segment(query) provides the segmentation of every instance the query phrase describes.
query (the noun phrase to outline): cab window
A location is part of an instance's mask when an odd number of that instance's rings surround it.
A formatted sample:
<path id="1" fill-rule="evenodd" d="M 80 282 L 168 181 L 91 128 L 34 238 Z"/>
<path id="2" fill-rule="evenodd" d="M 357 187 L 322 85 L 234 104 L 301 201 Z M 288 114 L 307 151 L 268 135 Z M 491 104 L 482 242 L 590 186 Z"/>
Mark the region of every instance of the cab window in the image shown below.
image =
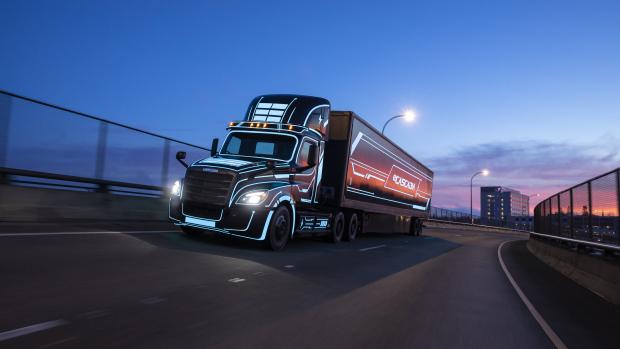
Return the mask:
<path id="1" fill-rule="evenodd" d="M 311 155 L 310 153 L 312 146 L 314 143 L 308 141 L 304 141 L 301 146 L 298 158 L 297 165 L 301 167 L 305 167 L 309 165 L 309 158 Z"/>

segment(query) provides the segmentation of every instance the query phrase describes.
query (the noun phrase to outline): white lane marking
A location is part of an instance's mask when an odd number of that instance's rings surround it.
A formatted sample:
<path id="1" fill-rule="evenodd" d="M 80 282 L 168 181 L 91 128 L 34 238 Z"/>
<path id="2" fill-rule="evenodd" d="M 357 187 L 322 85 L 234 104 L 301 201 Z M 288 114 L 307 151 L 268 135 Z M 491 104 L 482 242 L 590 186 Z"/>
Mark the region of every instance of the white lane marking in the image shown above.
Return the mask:
<path id="1" fill-rule="evenodd" d="M 78 338 L 76 337 L 70 337 L 50 343 L 43 345 L 38 348 L 42 349 L 47 348 L 61 344 L 71 341 L 75 340 Z"/>
<path id="2" fill-rule="evenodd" d="M 293 265 L 285 265 L 284 268 L 291 269 L 296 267 Z"/>
<path id="3" fill-rule="evenodd" d="M 165 300 L 164 298 L 156 297 L 148 297 L 150 298 L 146 298 L 139 301 L 144 304 L 151 305 L 163 302 Z"/>
<path id="4" fill-rule="evenodd" d="M 242 278 L 231 278 L 233 279 L 229 279 L 228 282 L 234 283 L 238 283 L 243 282 L 246 280 Z"/>
<path id="5" fill-rule="evenodd" d="M 566 349 L 567 347 L 559 337 L 553 330 L 536 309 L 523 292 L 517 284 L 511 274 L 508 270 L 503 260 L 501 252 L 502 248 L 506 243 L 511 241 L 505 241 L 499 245 L 497 252 L 498 258 L 501 266 L 505 274 L 513 287 L 527 308 L 556 348 L 561 349 Z"/>
<path id="6" fill-rule="evenodd" d="M 44 236 L 67 235 L 107 235 L 130 234 L 151 234 L 172 233 L 176 233 L 180 231 L 174 230 L 164 230 L 162 231 L 103 231 L 81 232 L 52 232 L 30 233 L 6 233 L 4 234 L 0 233 L 0 237 L 21 236 Z"/>
<path id="7" fill-rule="evenodd" d="M 0 332 L 0 342 L 13 338 L 26 335 L 37 332 L 43 331 L 49 329 L 67 324 L 68 322 L 62 319 L 58 319 L 28 326 L 4 332 Z"/>
<path id="8" fill-rule="evenodd" d="M 385 247 L 387 246 L 385 244 L 381 244 L 383 245 L 380 245 L 364 248 L 357 250 L 361 252 L 362 252 L 371 250 Z"/>
<path id="9" fill-rule="evenodd" d="M 92 311 L 86 312 L 78 315 L 77 317 L 81 319 L 85 319 L 89 320 L 98 318 L 106 316 L 112 313 L 108 310 L 94 310 Z"/>
<path id="10" fill-rule="evenodd" d="M 259 271 L 254 273 L 253 274 L 253 275 L 258 276 L 264 275 L 266 273 Z"/>

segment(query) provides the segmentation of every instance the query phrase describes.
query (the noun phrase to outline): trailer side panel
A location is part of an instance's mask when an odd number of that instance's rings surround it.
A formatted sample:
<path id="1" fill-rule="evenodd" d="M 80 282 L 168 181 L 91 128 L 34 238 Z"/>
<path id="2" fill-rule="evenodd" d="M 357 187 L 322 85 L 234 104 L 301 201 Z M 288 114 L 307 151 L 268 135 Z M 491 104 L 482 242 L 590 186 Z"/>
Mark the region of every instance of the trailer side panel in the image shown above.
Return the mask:
<path id="1" fill-rule="evenodd" d="M 367 125 L 358 117 L 352 117 L 346 175 L 344 187 L 344 193 L 343 207 L 360 207 L 354 202 L 361 202 L 372 204 L 370 211 L 403 214 L 409 214 L 413 216 L 419 216 L 426 213 L 430 206 L 430 201 L 432 193 L 432 185 L 433 173 L 406 153 L 386 139 L 375 130 Z M 388 210 L 378 207 L 380 206 L 388 207 Z"/>

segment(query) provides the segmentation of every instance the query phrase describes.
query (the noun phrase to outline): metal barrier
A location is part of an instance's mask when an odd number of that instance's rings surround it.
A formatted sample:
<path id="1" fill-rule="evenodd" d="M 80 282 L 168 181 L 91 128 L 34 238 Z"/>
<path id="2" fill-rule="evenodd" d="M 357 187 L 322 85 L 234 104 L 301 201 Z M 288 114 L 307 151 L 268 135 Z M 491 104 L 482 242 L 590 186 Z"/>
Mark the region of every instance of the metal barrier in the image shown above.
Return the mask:
<path id="1" fill-rule="evenodd" d="M 432 206 L 430 210 L 429 218 L 431 219 L 443 221 L 471 224 L 471 218 L 470 214 Z M 500 220 L 488 220 L 482 224 L 480 216 L 474 215 L 474 225 L 480 225 L 504 228 L 513 230 L 526 231 L 530 231 L 532 227 L 528 224 L 513 223 L 511 226 L 504 221 Z"/>
<path id="2" fill-rule="evenodd" d="M 429 218 L 439 220 L 449 221 L 453 222 L 470 223 L 471 221 L 471 217 L 469 214 L 451 210 L 437 207 L 431 206 Z M 480 222 L 480 216 L 474 216 L 474 222 Z"/>
<path id="3" fill-rule="evenodd" d="M 609 250 L 617 250 L 615 246 L 620 246 L 620 235 L 619 231 L 620 223 L 619 209 L 620 205 L 620 167 L 572 187 L 548 198 L 537 205 L 534 211 L 535 236 L 545 237 L 567 242 L 578 243 L 588 246 L 595 244 L 597 248 L 603 248 Z M 610 246 L 608 249 L 603 246 Z"/>
<path id="4" fill-rule="evenodd" d="M 182 150 L 187 152 L 188 162 L 208 157 L 209 149 L 184 142 L 94 116 L 0 90 L 0 182 L 31 186 L 60 186 L 68 189 L 101 191 L 134 195 L 159 195 L 163 187 L 169 187 L 174 180 L 183 176 L 185 169 L 176 162 L 175 153 Z"/>

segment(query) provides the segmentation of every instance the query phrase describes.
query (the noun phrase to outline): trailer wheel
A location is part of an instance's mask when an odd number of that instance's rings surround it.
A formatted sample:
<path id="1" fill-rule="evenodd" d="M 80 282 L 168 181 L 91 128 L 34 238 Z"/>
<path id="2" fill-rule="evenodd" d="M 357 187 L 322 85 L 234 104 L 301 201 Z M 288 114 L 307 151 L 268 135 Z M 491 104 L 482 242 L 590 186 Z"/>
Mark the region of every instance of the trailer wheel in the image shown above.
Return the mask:
<path id="1" fill-rule="evenodd" d="M 416 221 L 415 228 L 415 234 L 416 236 L 420 236 L 422 232 L 423 226 L 422 220 L 421 219 L 417 219 Z"/>
<path id="2" fill-rule="evenodd" d="M 358 233 L 360 229 L 360 226 L 358 217 L 357 213 L 353 212 L 349 216 L 346 228 L 344 234 L 344 240 L 347 241 L 351 241 L 355 240 Z"/>
<path id="3" fill-rule="evenodd" d="M 410 225 L 409 234 L 413 236 L 418 236 L 421 234 L 422 228 L 422 223 L 421 219 L 417 218 L 411 217 L 411 221 Z"/>
<path id="4" fill-rule="evenodd" d="M 283 249 L 287 244 L 291 231 L 291 215 L 289 209 L 284 206 L 280 206 L 275 211 L 270 222 L 268 230 L 267 242 L 268 246 L 271 250 L 276 251 Z"/>
<path id="5" fill-rule="evenodd" d="M 345 222 L 344 215 L 342 212 L 338 212 L 335 216 L 332 225 L 332 227 L 331 231 L 329 235 L 329 240 L 334 243 L 337 243 L 341 241 L 345 228 Z"/>

